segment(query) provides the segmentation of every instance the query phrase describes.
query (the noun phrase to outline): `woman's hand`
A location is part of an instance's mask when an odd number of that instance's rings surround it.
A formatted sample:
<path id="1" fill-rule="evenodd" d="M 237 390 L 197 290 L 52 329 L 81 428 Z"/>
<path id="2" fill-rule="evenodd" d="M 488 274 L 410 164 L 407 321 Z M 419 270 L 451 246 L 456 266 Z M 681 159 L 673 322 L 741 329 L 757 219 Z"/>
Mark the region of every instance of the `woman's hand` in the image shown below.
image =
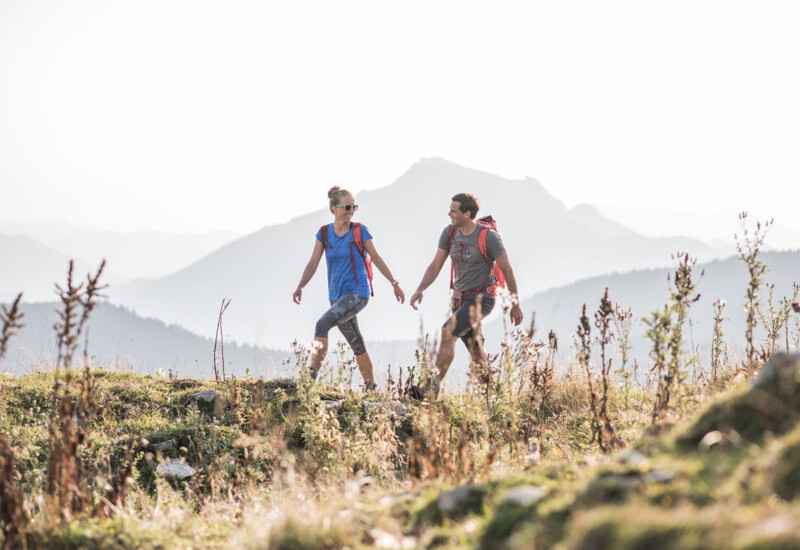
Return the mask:
<path id="1" fill-rule="evenodd" d="M 293 294 L 293 300 L 296 304 L 300 304 L 301 303 L 302 295 L 302 288 L 298 287 Z"/>
<path id="2" fill-rule="evenodd" d="M 403 291 L 398 282 L 398 284 L 394 285 L 393 287 L 395 296 L 398 302 L 403 303 L 404 303 L 405 299 L 405 295 Z"/>

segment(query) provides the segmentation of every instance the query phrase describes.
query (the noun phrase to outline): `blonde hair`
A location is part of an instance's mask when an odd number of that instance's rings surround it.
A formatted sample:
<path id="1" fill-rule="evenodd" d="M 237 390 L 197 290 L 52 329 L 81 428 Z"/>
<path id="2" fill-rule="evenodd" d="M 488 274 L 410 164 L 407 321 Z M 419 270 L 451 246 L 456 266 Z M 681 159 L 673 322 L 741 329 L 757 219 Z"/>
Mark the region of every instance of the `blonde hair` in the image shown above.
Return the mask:
<path id="1" fill-rule="evenodd" d="M 338 205 L 339 200 L 343 197 L 353 197 L 350 191 L 341 188 L 337 186 L 333 186 L 328 190 L 329 205 L 332 212 L 333 208 Z"/>

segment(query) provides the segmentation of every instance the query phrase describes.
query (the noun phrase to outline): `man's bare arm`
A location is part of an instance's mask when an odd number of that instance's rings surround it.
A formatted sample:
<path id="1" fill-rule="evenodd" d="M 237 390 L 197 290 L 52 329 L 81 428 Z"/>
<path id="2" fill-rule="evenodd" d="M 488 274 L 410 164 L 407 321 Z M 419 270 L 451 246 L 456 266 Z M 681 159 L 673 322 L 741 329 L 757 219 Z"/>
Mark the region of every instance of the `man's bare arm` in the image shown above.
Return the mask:
<path id="1" fill-rule="evenodd" d="M 412 308 L 417 309 L 417 304 L 422 302 L 423 291 L 429 287 L 438 276 L 448 256 L 448 251 L 440 248 L 437 248 L 436 254 L 433 260 L 426 270 L 419 285 L 409 301 Z"/>
<path id="2" fill-rule="evenodd" d="M 507 287 L 512 297 L 512 307 L 510 313 L 511 319 L 514 325 L 518 325 L 522 322 L 523 314 L 519 304 L 519 297 L 516 279 L 507 252 L 495 258 L 495 261 L 505 277 Z"/>

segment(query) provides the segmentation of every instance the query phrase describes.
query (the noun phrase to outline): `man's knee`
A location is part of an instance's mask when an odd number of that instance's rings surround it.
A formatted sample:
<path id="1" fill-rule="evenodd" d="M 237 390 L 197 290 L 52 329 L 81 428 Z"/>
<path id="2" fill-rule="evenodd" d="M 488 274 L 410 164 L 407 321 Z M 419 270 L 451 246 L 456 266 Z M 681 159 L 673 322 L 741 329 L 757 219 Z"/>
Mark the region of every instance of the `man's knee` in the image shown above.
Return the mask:
<path id="1" fill-rule="evenodd" d="M 483 345 L 484 341 L 482 335 L 480 337 L 476 337 L 474 331 L 469 331 L 471 332 L 461 338 L 466 346 L 469 352 L 473 357 L 486 355 L 485 354 Z"/>
<path id="2" fill-rule="evenodd" d="M 454 345 L 457 338 L 453 333 L 451 328 L 448 325 L 442 328 L 440 341 L 442 345 Z"/>

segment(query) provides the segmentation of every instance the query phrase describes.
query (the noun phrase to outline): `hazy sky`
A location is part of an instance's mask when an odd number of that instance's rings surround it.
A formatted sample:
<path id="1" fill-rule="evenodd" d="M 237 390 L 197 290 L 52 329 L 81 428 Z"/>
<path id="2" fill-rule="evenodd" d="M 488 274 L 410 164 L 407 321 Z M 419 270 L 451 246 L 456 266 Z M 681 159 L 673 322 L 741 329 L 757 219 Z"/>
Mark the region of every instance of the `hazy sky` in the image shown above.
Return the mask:
<path id="1" fill-rule="evenodd" d="M 356 191 L 386 186 L 422 157 L 436 156 L 510 178 L 534 177 L 567 205 L 585 202 L 623 207 L 655 207 L 695 212 L 745 209 L 773 216 L 781 223 L 800 229 L 800 44 L 800 1 L 561 1 L 555 2 L 381 1 L 72 1 L 0 0 L 0 222 L 64 220 L 104 229 L 154 229 L 189 232 L 218 228 L 247 232 L 323 207 L 328 186 L 338 184 Z"/>

